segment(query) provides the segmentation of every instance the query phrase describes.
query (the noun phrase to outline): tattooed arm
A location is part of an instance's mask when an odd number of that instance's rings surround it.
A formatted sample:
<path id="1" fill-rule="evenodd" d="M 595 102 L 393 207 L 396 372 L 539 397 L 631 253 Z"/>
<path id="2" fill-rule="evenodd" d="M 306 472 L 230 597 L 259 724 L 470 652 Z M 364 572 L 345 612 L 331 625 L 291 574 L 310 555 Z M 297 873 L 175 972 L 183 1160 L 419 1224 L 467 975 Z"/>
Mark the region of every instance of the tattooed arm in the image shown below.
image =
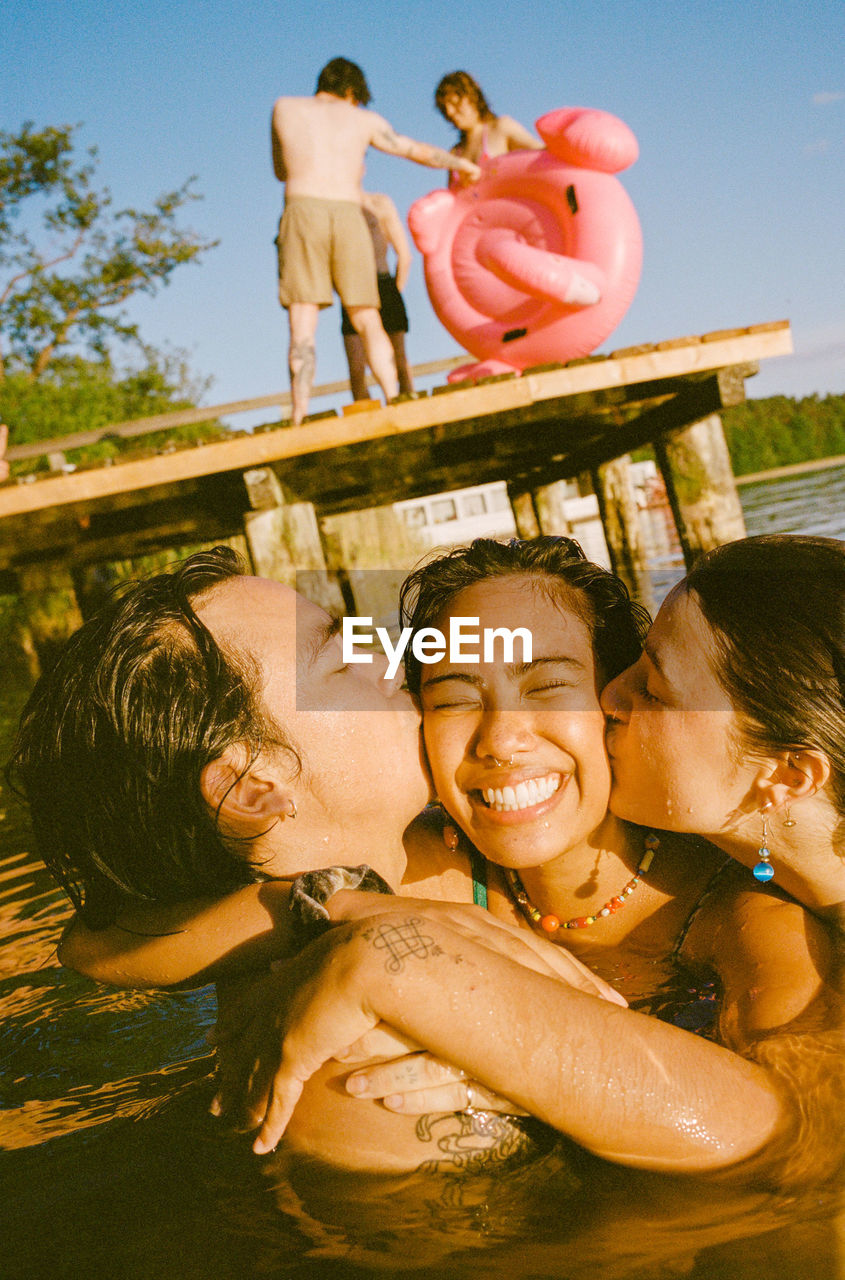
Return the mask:
<path id="1" fill-rule="evenodd" d="M 376 114 L 372 122 L 371 145 L 386 153 L 408 159 L 427 167 L 454 170 L 464 174 L 472 180 L 477 180 L 482 175 L 479 166 L 461 156 L 430 144 L 424 143 L 396 133 L 388 122 Z"/>
<path id="2" fill-rule="evenodd" d="M 374 923 L 338 928 L 277 977 L 284 998 L 274 1017 L 284 1045 L 275 1075 L 260 1082 L 253 1105 L 260 1114 L 269 1092 L 269 1104 L 255 1150 L 268 1150 L 279 1139 L 305 1082 L 315 1069 L 382 1019 L 491 1087 L 600 1155 L 620 1163 L 659 1170 L 695 1172 L 725 1168 L 748 1158 L 782 1133 L 787 1113 L 777 1086 L 763 1067 L 668 1024 L 597 999 L 523 967 L 481 945 L 471 933 L 397 908 Z"/>

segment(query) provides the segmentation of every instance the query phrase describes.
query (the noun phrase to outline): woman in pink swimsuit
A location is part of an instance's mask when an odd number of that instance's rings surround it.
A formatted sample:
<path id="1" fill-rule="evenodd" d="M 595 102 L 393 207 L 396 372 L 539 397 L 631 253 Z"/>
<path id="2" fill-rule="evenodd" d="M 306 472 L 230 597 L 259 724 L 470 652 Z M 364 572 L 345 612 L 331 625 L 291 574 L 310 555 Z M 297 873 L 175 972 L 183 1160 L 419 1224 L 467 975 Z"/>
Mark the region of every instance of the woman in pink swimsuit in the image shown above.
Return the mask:
<path id="1" fill-rule="evenodd" d="M 477 82 L 466 71 L 455 71 L 442 78 L 435 92 L 435 105 L 441 113 L 459 132 L 460 138 L 451 151 L 481 165 L 487 160 L 516 149 L 542 149 L 543 144 L 512 117 L 506 115 L 498 116 L 494 114 Z M 457 188 L 462 183 L 450 180 L 450 187 Z"/>

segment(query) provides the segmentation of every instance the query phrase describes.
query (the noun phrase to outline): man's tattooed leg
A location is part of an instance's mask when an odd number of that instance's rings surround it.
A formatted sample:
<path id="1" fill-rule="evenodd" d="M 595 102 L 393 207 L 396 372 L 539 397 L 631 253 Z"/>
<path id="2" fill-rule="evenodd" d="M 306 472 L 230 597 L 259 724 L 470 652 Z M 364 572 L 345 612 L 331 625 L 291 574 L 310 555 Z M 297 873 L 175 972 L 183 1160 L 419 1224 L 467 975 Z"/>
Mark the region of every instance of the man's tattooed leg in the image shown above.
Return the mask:
<path id="1" fill-rule="evenodd" d="M 292 417 L 294 425 L 299 425 L 306 415 L 314 379 L 316 366 L 316 354 L 313 340 L 305 339 L 291 342 L 289 354 L 289 364 L 291 381 Z"/>

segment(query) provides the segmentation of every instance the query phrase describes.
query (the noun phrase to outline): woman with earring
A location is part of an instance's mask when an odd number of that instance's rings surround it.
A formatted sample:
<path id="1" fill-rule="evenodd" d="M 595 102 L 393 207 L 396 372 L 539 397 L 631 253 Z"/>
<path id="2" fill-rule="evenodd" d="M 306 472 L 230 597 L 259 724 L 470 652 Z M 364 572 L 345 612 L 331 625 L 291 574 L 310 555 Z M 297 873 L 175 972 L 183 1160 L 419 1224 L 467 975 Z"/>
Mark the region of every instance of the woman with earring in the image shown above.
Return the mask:
<path id="1" fill-rule="evenodd" d="M 647 1168 L 698 1172 L 740 1165 L 749 1177 L 804 1180 L 825 1175 L 843 1153 L 830 1136 L 843 1088 L 836 1055 L 840 1035 L 833 942 L 822 926 L 783 896 L 766 893 L 730 854 L 731 841 L 715 846 L 644 825 L 675 813 L 674 830 L 713 833 L 706 805 L 738 822 L 785 795 L 767 789 L 778 773 L 779 750 L 760 733 L 753 746 L 743 743 L 744 718 L 694 642 L 704 638 L 686 625 L 678 646 L 688 657 L 688 689 L 699 697 L 674 703 L 680 724 L 657 726 L 642 767 L 630 779 L 631 794 L 651 815 L 637 812 L 638 828 L 607 809 L 609 784 L 598 698 L 610 616 L 584 588 L 593 566 L 551 572 L 556 557 L 542 541 L 510 547 L 477 543 L 422 568 L 405 587 L 405 621 L 446 630 L 450 616 L 478 616 L 480 626 L 527 626 L 536 641 L 532 663 L 474 665 L 442 659 L 433 666 L 409 665 L 409 685 L 421 698 L 427 749 L 441 802 L 491 865 L 491 905 L 498 911 L 507 894 L 537 932 L 558 941 L 620 987 L 636 1010 L 585 1001 L 516 970 L 467 930 L 429 915 L 421 904 L 388 903 L 379 926 L 325 937 L 326 968 L 316 967 L 314 955 L 277 977 L 282 1007 L 276 1026 L 288 1033 L 257 1150 L 277 1139 L 298 1089 L 324 1054 L 336 1053 L 380 1018 L 438 1055 L 417 1057 L 414 1092 L 406 1092 L 407 1064 L 370 1066 L 349 1076 L 348 1091 L 408 1115 L 446 1107 L 478 1109 L 478 1087 L 496 1090 L 606 1158 Z M 378 951 L 383 933 L 401 933 L 408 909 L 418 910 L 443 959 L 389 973 Z M 718 1015 L 714 1043 L 644 1013 L 669 1013 L 677 970 L 699 997 L 680 1010 L 686 1027 L 702 1025 L 702 1010 Z M 835 762 L 817 745 L 817 828 L 833 831 L 839 804 Z M 818 681 L 842 736 L 842 703 L 833 660 L 821 665 L 818 648 L 812 658 Z M 361 1054 L 383 1052 L 391 1041 L 380 1031 L 358 1043 Z M 700 1117 L 711 1107 L 724 1122 L 701 1141 Z M 660 745 L 666 743 L 667 786 L 651 773 Z M 822 591 L 835 591 L 839 549 Z M 782 764 L 795 768 L 798 741 Z"/>
<path id="2" fill-rule="evenodd" d="M 842 927 L 845 886 L 845 543 L 831 539 L 768 535 L 722 546 L 703 558 L 663 604 L 638 662 L 606 686 L 602 702 L 609 717 L 608 746 L 613 769 L 612 810 L 636 823 L 654 823 L 667 830 L 695 831 L 745 866 L 762 883 L 773 882 L 824 919 Z M 736 765 L 747 760 L 748 771 L 741 773 Z"/>
<path id="3" fill-rule="evenodd" d="M 723 854 L 701 843 L 631 825 L 607 810 L 610 782 L 598 694 L 610 671 L 619 669 L 618 636 L 630 604 L 612 576 L 588 564 L 565 539 L 507 545 L 481 541 L 442 558 L 415 574 L 406 593 L 408 622 L 445 630 L 450 616 L 477 616 L 484 625 L 528 626 L 536 640 L 531 662 L 468 664 L 449 660 L 409 669 L 409 683 L 421 696 L 429 757 L 441 799 L 451 816 L 502 874 L 489 882 L 491 910 L 513 920 L 521 910 L 532 926 L 619 982 L 630 1000 L 651 1013 L 679 1003 L 671 984 L 680 964 L 696 994 L 694 1016 L 719 1011 L 718 1045 L 644 1013 L 577 997 L 495 953 L 486 923 L 461 925 L 421 904 L 383 898 L 374 908 L 382 918 L 330 934 L 289 970 L 272 975 L 260 993 L 269 1040 L 289 1031 L 270 1109 L 256 1149 L 274 1146 L 302 1081 L 380 1018 L 462 1068 L 457 1074 L 424 1057 L 414 1067 L 418 1094 L 400 1099 L 395 1069 L 374 1067 L 351 1076 L 349 1092 L 405 1114 L 478 1107 L 478 1080 L 609 1159 L 655 1169 L 697 1171 L 741 1164 L 756 1155 L 780 1171 L 798 1149 L 822 1168 L 818 1137 L 827 1130 L 829 1074 L 820 1083 L 817 1051 L 785 1074 L 775 1056 L 784 1042 L 827 1051 L 832 1022 L 828 939 L 795 905 L 763 893 Z M 719 786 L 730 786 L 733 808 L 753 789 L 759 764 L 739 757 L 735 744 L 739 723 L 728 699 L 707 685 L 705 746 L 717 763 L 732 762 Z M 796 1113 L 796 1097 L 810 1082 L 818 1110 L 802 1117 Z M 402 949 L 411 925 L 428 939 L 424 955 Z M 260 1089 L 251 1106 L 261 1112 Z"/>

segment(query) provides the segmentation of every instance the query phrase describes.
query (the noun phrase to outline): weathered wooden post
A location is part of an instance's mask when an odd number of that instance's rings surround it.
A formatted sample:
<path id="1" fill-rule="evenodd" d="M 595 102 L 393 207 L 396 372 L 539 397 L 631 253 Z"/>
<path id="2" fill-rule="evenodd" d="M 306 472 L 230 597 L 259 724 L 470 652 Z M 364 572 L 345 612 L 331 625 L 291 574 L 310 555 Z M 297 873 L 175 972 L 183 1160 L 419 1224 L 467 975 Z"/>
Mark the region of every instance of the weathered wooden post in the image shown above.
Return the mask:
<path id="1" fill-rule="evenodd" d="M 517 531 L 519 537 L 525 539 L 537 537 L 541 531 L 531 491 L 513 487 L 508 483 L 508 495 L 513 513 Z"/>
<path id="2" fill-rule="evenodd" d="M 22 618 L 21 637 L 25 639 L 27 647 L 31 644 L 42 668 L 50 666 L 59 647 L 83 622 L 70 569 L 60 561 L 25 565 L 18 568 L 17 574 L 21 595 L 21 610 Z M 30 660 L 30 666 L 34 671 L 34 665 Z"/>
<path id="3" fill-rule="evenodd" d="M 567 516 L 565 504 L 568 496 L 568 486 L 566 481 L 556 481 L 539 487 L 533 491 L 533 505 L 540 533 L 561 536 L 570 536 L 572 532 L 571 524 Z"/>
<path id="4" fill-rule="evenodd" d="M 632 593 L 637 592 L 645 571 L 645 559 L 642 543 L 638 510 L 631 473 L 631 458 L 627 454 L 601 465 L 591 472 L 592 484 L 597 497 L 612 569 L 626 584 Z"/>
<path id="5" fill-rule="evenodd" d="M 397 620 L 397 607 L 399 588 L 409 569 L 422 558 L 429 548 L 413 532 L 392 506 L 382 506 L 320 517 L 320 523 L 328 567 L 343 576 L 348 610 L 362 616 L 372 616 L 375 625 L 394 626 Z"/>
<path id="6" fill-rule="evenodd" d="M 677 528 L 686 564 L 688 568 L 704 553 L 716 546 L 744 537 L 746 533 L 745 525 L 720 416 L 714 413 L 690 426 L 656 440 L 655 453 L 663 478 Z"/>
<path id="7" fill-rule="evenodd" d="M 281 483 L 270 467 L 261 467 L 244 472 L 244 480 L 251 509 L 244 514 L 245 535 L 256 575 L 279 581 L 302 591 L 307 597 L 331 612 L 343 611 L 344 599 L 337 576 L 328 570 L 314 507 L 308 502 L 287 502 Z"/>

